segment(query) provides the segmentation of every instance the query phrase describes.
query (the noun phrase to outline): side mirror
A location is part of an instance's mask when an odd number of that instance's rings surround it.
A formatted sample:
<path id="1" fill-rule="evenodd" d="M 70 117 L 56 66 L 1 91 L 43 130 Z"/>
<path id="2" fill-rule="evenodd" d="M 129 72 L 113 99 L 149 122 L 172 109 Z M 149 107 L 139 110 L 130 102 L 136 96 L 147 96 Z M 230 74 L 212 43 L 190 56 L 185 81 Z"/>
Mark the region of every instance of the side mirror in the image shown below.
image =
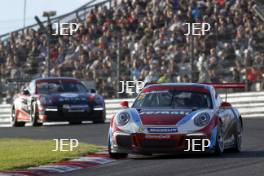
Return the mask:
<path id="1" fill-rule="evenodd" d="M 124 108 L 128 108 L 129 106 L 129 105 L 128 101 L 124 101 L 120 102 L 120 105 Z"/>
<path id="2" fill-rule="evenodd" d="M 30 95 L 30 91 L 29 93 L 28 89 L 23 89 L 22 94 L 25 95 Z"/>
<path id="3" fill-rule="evenodd" d="M 90 93 L 96 93 L 96 90 L 94 89 L 90 89 Z"/>
<path id="4" fill-rule="evenodd" d="M 220 108 L 231 108 L 232 106 L 230 103 L 226 102 L 222 102 L 220 106 Z"/>

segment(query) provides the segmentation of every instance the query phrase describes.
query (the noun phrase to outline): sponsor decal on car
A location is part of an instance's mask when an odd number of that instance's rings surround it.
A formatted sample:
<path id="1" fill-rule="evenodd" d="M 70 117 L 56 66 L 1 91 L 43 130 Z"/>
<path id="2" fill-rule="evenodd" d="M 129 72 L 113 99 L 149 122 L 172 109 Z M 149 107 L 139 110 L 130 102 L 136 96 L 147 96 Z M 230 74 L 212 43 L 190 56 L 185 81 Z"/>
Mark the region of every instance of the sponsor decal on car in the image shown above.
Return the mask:
<path id="1" fill-rule="evenodd" d="M 156 135 L 150 134 L 146 134 L 145 137 L 147 139 L 169 139 L 170 137 L 170 135 L 166 134 L 167 135 L 161 134 L 154 134 Z"/>
<path id="2" fill-rule="evenodd" d="M 174 133 L 178 132 L 178 129 L 176 128 L 147 128 L 148 132 L 151 133 Z"/>
<path id="3" fill-rule="evenodd" d="M 186 111 L 143 111 L 139 114 L 142 115 L 152 115 L 156 114 L 156 115 L 160 114 L 169 115 L 186 115 L 190 113 Z"/>
<path id="4" fill-rule="evenodd" d="M 59 95 L 62 97 L 69 98 L 73 98 L 78 97 L 78 94 L 74 93 L 63 93 Z"/>

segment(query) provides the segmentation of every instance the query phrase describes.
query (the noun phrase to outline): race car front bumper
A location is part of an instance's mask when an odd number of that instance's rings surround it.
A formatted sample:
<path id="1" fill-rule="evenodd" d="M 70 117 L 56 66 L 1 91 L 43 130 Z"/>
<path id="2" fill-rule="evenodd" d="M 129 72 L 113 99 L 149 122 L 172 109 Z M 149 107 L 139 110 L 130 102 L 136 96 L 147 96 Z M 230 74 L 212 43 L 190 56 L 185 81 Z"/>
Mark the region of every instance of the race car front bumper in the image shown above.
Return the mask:
<path id="1" fill-rule="evenodd" d="M 39 117 L 42 122 L 70 121 L 72 122 L 77 121 L 75 122 L 84 121 L 92 121 L 100 119 L 103 119 L 105 115 L 105 108 L 101 106 L 99 107 L 100 106 L 90 108 L 86 107 L 69 108 L 53 107 L 55 106 L 51 107 L 47 107 L 40 111 L 39 112 Z"/>
<path id="2" fill-rule="evenodd" d="M 188 150 L 190 147 L 187 139 L 191 140 L 196 139 L 201 139 L 196 141 L 196 151 L 202 151 L 202 139 L 209 139 L 209 138 L 206 134 L 202 133 L 179 134 L 146 134 L 142 133 L 130 134 L 119 133 L 121 134 L 116 134 L 114 135 L 115 141 L 112 146 L 112 151 L 118 153 L 140 153 L 144 154 L 151 153 L 174 153 L 183 152 L 184 150 Z M 192 152 L 191 150 L 188 152 Z"/>

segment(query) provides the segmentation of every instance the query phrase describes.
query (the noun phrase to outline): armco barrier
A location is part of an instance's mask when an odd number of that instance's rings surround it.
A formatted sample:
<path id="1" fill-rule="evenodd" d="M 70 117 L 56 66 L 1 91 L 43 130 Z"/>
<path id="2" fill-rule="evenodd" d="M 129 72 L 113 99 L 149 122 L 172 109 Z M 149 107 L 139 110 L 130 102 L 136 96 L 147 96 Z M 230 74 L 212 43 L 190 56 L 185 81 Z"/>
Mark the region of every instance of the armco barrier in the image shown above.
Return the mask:
<path id="1" fill-rule="evenodd" d="M 238 108 L 243 117 L 248 117 L 246 118 L 253 117 L 263 117 L 264 119 L 264 92 L 249 92 L 245 93 L 233 93 L 228 95 L 228 102 L 232 103 L 233 106 Z M 107 119 L 110 119 L 116 112 L 120 110 L 121 106 L 119 104 L 120 102 L 125 100 L 129 102 L 129 105 L 132 105 L 133 99 L 114 99 L 112 100 L 106 100 L 106 109 Z M 0 124 L 5 124 L 10 123 L 10 109 L 11 109 L 9 104 L 4 104 L 0 105 Z M 220 96 L 224 99 L 225 98 L 225 94 Z"/>

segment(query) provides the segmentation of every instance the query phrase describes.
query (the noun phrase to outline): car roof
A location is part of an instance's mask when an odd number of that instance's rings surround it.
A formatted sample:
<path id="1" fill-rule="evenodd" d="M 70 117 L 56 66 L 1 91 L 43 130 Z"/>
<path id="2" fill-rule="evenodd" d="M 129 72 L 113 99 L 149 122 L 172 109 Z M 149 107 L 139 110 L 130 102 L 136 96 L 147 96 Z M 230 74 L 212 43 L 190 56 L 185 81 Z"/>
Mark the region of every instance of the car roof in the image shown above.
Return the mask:
<path id="1" fill-rule="evenodd" d="M 80 81 L 78 79 L 71 77 L 45 77 L 43 78 L 38 78 L 33 80 L 33 81 L 48 80 L 75 80 Z"/>

